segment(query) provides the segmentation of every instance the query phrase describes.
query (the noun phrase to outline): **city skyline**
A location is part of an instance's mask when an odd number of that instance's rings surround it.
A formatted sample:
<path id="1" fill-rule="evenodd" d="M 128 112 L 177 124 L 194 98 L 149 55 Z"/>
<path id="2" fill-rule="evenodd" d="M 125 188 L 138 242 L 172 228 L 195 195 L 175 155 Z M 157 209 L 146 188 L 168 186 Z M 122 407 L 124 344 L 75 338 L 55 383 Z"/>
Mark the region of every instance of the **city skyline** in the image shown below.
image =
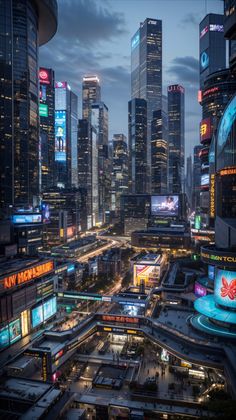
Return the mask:
<path id="1" fill-rule="evenodd" d="M 160 1 L 155 2 L 151 0 L 145 1 L 141 0 L 137 1 L 139 7 L 134 7 L 135 1 L 131 0 L 126 1 L 118 0 L 112 2 L 108 0 L 104 2 L 91 0 L 87 1 L 59 0 L 59 25 L 57 33 L 53 40 L 40 49 L 40 66 L 51 66 L 55 71 L 55 80 L 68 80 L 78 97 L 79 109 L 79 116 L 82 111 L 82 77 L 86 74 L 98 74 L 103 92 L 103 99 L 109 108 L 110 132 L 109 141 L 114 133 L 121 132 L 128 136 L 128 121 L 127 114 L 130 95 L 131 62 L 130 51 L 131 38 L 137 29 L 139 23 L 148 17 L 162 20 L 163 28 L 163 93 L 166 94 L 168 84 L 179 83 L 184 85 L 186 94 L 186 156 L 193 153 L 193 148 L 199 141 L 199 121 L 201 117 L 201 108 L 197 101 L 197 94 L 199 86 L 199 23 L 207 13 L 223 13 L 223 3 L 219 0 L 198 1 L 194 0 L 188 2 L 180 0 L 174 14 L 172 10 L 176 0 Z M 51 50 L 58 52 L 52 56 Z M 71 21 L 68 29 L 67 21 Z M 113 92 L 112 98 L 110 94 L 111 88 Z M 186 31 L 188 41 L 186 43 Z M 173 49 L 173 39 L 175 44 Z"/>

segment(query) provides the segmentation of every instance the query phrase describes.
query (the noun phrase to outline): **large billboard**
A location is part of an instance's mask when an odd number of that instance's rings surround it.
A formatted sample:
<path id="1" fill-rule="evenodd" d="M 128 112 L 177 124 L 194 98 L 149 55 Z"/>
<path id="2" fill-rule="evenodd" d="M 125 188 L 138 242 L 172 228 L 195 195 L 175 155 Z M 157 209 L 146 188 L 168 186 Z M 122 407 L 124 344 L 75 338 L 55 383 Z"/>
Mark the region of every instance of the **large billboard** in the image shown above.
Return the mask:
<path id="1" fill-rule="evenodd" d="M 154 216 L 160 216 L 158 217 L 165 216 L 163 217 L 172 216 L 178 216 L 179 210 L 179 196 L 177 195 L 167 195 L 165 196 L 151 196 L 151 214 Z"/>
<path id="2" fill-rule="evenodd" d="M 31 312 L 32 322 L 32 327 L 34 328 L 41 324 L 43 321 L 43 309 L 42 305 L 40 305 L 31 310 L 33 311 Z"/>
<path id="3" fill-rule="evenodd" d="M 144 284 L 145 286 L 149 286 L 151 287 L 157 284 L 159 280 L 160 276 L 160 266 L 156 265 L 140 264 L 134 264 L 133 269 L 133 278 L 134 284 L 135 286 L 139 286 L 140 284 Z"/>
<path id="4" fill-rule="evenodd" d="M 9 330 L 10 344 L 11 344 L 17 341 L 21 338 L 21 326 L 20 319 L 17 319 L 13 321 L 9 324 Z"/>
<path id="5" fill-rule="evenodd" d="M 51 84 L 51 79 L 50 70 L 45 68 L 40 68 L 39 73 L 39 80 L 40 84 L 47 84 L 47 85 Z"/>
<path id="6" fill-rule="evenodd" d="M 204 51 L 203 51 L 200 56 L 200 71 L 202 72 L 209 67 L 209 58 L 208 49 Z"/>
<path id="7" fill-rule="evenodd" d="M 236 309 L 236 272 L 234 271 L 230 271 L 218 269 L 216 271 L 215 283 L 214 294 L 216 303 L 217 303 L 226 307 L 228 307 Z"/>
<path id="8" fill-rule="evenodd" d="M 57 309 L 57 302 L 56 297 L 54 297 L 46 301 L 43 305 L 43 313 L 44 321 L 45 321 L 56 313 Z"/>
<path id="9" fill-rule="evenodd" d="M 16 224 L 23 224 L 42 223 L 42 214 L 38 213 L 34 213 L 36 214 L 19 214 L 13 215 L 13 223 Z"/>
<path id="10" fill-rule="evenodd" d="M 211 119 L 209 118 L 205 118 L 207 119 L 203 119 L 200 124 L 200 139 L 201 143 L 206 141 L 210 139 L 211 139 L 212 135 L 211 123 Z"/>
<path id="11" fill-rule="evenodd" d="M 5 327 L 0 330 L 0 350 L 3 349 L 9 345 L 9 330 L 8 326 Z"/>
<path id="12" fill-rule="evenodd" d="M 206 286 L 205 288 L 202 284 L 201 284 L 197 282 L 195 282 L 194 289 L 194 293 L 196 297 L 201 297 L 206 296 L 207 292 Z"/>
<path id="13" fill-rule="evenodd" d="M 56 161 L 65 162 L 66 160 L 66 111 L 55 111 L 55 159 Z"/>

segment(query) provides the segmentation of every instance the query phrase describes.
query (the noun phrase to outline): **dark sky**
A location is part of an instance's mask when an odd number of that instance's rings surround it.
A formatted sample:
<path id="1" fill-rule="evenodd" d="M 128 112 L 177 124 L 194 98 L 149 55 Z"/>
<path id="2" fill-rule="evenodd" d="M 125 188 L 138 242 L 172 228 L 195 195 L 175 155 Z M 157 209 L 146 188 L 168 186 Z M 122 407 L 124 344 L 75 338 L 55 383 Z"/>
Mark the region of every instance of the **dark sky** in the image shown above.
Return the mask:
<path id="1" fill-rule="evenodd" d="M 199 69 L 198 58 L 199 42 L 198 25 L 207 12 L 223 13 L 223 1 L 217 0 L 58 0 L 59 12 L 59 21 L 58 30 L 52 41 L 40 48 L 40 65 L 54 68 L 56 81 L 68 81 L 73 91 L 78 95 L 79 107 L 79 117 L 81 117 L 81 86 L 82 76 L 86 74 L 96 74 L 100 77 L 102 90 L 102 99 L 109 108 L 109 139 L 115 133 L 123 133 L 127 135 L 127 103 L 130 98 L 130 39 L 139 26 L 139 23 L 147 17 L 161 19 L 163 23 L 163 93 L 166 94 L 166 86 L 171 83 L 181 83 L 186 89 L 185 103 L 186 109 L 185 138 L 186 156 L 192 153 L 193 146 L 199 143 L 199 124 L 201 117 L 201 108 L 197 102 L 197 94 L 199 83 Z"/>

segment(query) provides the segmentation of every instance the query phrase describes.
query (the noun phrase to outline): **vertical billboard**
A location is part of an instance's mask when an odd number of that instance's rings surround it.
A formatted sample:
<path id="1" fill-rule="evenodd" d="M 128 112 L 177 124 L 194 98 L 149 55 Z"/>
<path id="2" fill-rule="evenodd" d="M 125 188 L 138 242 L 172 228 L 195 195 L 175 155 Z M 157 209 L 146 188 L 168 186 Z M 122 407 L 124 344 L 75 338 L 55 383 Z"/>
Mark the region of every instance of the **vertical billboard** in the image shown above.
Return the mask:
<path id="1" fill-rule="evenodd" d="M 214 294 L 216 303 L 217 303 L 223 306 L 236 309 L 236 272 L 232 271 L 217 269 L 216 272 L 215 281 L 215 285 Z"/>
<path id="2" fill-rule="evenodd" d="M 43 305 L 43 313 L 44 321 L 45 321 L 56 313 L 57 309 L 57 304 L 56 297 L 54 297 L 46 301 Z"/>
<path id="3" fill-rule="evenodd" d="M 4 349 L 5 347 L 9 346 L 9 331 L 8 326 L 5 327 L 0 330 L 0 350 Z"/>
<path id="4" fill-rule="evenodd" d="M 55 111 L 55 160 L 61 162 L 65 162 L 66 160 L 66 111 Z"/>
<path id="5" fill-rule="evenodd" d="M 21 326 L 20 319 L 17 319 L 13 321 L 9 324 L 9 330 L 10 344 L 12 344 L 21 338 Z"/>
<path id="6" fill-rule="evenodd" d="M 40 306 L 38 306 L 33 309 L 32 310 L 31 314 L 32 320 L 32 327 L 34 328 L 41 324 L 43 321 L 43 308 L 41 304 Z"/>

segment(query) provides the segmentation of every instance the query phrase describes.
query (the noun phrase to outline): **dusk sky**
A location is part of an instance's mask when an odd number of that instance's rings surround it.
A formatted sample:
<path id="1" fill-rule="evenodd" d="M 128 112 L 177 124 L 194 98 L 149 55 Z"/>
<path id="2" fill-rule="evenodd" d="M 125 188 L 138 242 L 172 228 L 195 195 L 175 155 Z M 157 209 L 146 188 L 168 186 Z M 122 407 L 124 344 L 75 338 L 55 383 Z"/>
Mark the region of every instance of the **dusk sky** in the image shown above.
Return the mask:
<path id="1" fill-rule="evenodd" d="M 197 93 L 199 85 L 199 67 L 198 60 L 199 42 L 198 25 L 206 13 L 223 13 L 223 2 L 219 0 L 157 0 L 58 0 L 59 12 L 59 24 L 57 33 L 52 40 L 45 46 L 40 48 L 40 65 L 54 68 L 56 81 L 68 81 L 73 91 L 78 95 L 79 107 L 79 118 L 81 118 L 81 86 L 82 76 L 86 74 L 97 74 L 101 79 L 102 99 L 109 108 L 109 139 L 111 139 L 114 133 L 123 133 L 127 135 L 128 121 L 127 103 L 130 98 L 130 41 L 133 34 L 138 28 L 141 21 L 148 17 L 162 20 L 163 28 L 163 93 L 166 94 L 166 85 L 173 83 L 181 83 L 185 88 L 185 105 L 186 109 L 185 138 L 186 156 L 192 153 L 194 145 L 199 143 L 199 124 L 201 117 L 201 108 L 197 101 Z"/>

